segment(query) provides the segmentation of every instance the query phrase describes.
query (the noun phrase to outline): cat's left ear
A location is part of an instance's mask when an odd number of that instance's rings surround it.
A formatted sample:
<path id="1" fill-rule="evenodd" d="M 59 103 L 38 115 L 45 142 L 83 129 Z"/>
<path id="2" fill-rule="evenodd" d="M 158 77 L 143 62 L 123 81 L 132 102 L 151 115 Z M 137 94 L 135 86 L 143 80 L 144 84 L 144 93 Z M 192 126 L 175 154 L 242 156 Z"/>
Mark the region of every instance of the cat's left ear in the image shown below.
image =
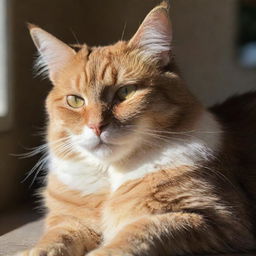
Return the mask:
<path id="1" fill-rule="evenodd" d="M 153 9 L 146 17 L 141 25 L 138 30 L 133 37 L 129 42 L 129 46 L 132 46 L 140 49 L 141 52 L 144 56 L 157 61 L 160 65 L 165 66 L 170 62 L 170 55 L 172 39 L 172 28 L 168 12 L 168 6 L 167 2 L 163 2 L 163 3 Z"/>

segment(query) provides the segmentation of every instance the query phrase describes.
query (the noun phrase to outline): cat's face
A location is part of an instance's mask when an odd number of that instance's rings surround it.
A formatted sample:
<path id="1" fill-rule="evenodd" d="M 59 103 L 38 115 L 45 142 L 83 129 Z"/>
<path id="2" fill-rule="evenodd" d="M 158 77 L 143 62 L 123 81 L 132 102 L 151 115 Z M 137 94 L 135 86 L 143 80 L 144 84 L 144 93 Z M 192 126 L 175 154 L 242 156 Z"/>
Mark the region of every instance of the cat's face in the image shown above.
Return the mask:
<path id="1" fill-rule="evenodd" d="M 62 70 L 62 74 L 54 80 L 55 86 L 48 98 L 47 103 L 48 112 L 50 116 L 50 121 L 54 123 L 51 133 L 60 133 L 56 137 L 69 136 L 74 148 L 80 152 L 89 152 L 102 160 L 110 161 L 118 159 L 125 155 L 144 142 L 145 142 L 148 129 L 157 129 L 160 124 L 166 119 L 166 108 L 172 107 L 165 102 L 166 93 L 159 83 L 161 80 L 161 74 L 156 68 L 137 59 L 134 49 L 129 49 L 126 42 L 122 42 L 110 47 L 91 49 L 90 55 L 86 46 L 78 52 L 71 64 Z"/>
<path id="2" fill-rule="evenodd" d="M 36 27 L 31 27 L 31 34 L 42 56 L 41 62 L 46 66 L 51 80 L 54 86 L 47 99 L 47 109 L 49 116 L 49 142 L 60 141 L 61 147 L 56 144 L 55 151 L 68 156 L 79 154 L 81 156 L 90 154 L 105 162 L 112 162 L 121 160 L 130 153 L 143 145 L 154 146 L 154 136 L 157 137 L 158 132 L 176 124 L 182 111 L 188 102 L 184 89 L 177 86 L 178 75 L 170 72 L 168 74 L 163 71 L 170 64 L 171 48 L 171 30 L 166 7 L 160 5 L 149 14 L 133 38 L 127 42 L 119 42 L 114 45 L 106 47 L 90 48 L 85 45 L 77 52 L 46 32 Z"/>

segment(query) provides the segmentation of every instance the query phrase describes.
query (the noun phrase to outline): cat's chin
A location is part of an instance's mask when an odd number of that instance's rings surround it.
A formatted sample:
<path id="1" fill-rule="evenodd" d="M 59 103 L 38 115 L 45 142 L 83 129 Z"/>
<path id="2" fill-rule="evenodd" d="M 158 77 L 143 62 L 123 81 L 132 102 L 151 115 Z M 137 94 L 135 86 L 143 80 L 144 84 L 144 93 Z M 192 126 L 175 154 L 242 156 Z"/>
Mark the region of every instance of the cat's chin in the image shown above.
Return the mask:
<path id="1" fill-rule="evenodd" d="M 81 153 L 88 156 L 88 154 L 99 160 L 101 162 L 107 163 L 108 164 L 121 160 L 127 153 L 127 145 L 126 147 L 122 145 L 110 144 L 102 142 L 101 141 L 98 145 L 91 147 L 80 147 L 80 153 Z"/>

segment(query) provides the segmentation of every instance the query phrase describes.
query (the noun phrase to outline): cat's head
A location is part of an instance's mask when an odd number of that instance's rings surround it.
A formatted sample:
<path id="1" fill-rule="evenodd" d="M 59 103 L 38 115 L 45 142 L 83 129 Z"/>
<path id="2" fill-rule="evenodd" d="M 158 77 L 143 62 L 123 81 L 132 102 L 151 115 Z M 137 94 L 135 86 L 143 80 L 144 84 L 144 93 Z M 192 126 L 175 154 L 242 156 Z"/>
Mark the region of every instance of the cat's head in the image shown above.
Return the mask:
<path id="1" fill-rule="evenodd" d="M 47 109 L 49 117 L 48 139 L 50 144 L 57 154 L 71 157 L 78 154 L 81 156 L 90 154 L 103 161 L 112 162 L 118 161 L 140 148 L 147 147 L 156 147 L 164 141 L 158 136 L 161 131 L 176 131 L 181 125 L 185 127 L 184 121 L 193 108 L 194 100 L 183 84 L 174 66 L 171 46 L 172 40 L 172 30 L 168 14 L 168 8 L 166 3 L 162 3 L 149 13 L 131 40 L 127 41 L 120 41 L 113 45 L 102 47 L 91 47 L 84 45 L 77 51 L 38 27 L 31 25 L 30 30 L 33 40 L 40 53 L 39 64 L 43 73 L 47 74 L 52 82 L 53 88 L 47 99 Z"/>

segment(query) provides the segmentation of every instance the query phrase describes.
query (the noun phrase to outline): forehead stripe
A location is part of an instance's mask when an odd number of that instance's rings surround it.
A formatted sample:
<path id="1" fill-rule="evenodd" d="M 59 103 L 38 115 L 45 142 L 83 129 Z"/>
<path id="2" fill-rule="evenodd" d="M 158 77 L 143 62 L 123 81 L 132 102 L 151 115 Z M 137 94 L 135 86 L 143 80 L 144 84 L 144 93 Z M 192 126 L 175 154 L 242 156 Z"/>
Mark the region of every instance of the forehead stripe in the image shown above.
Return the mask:
<path id="1" fill-rule="evenodd" d="M 99 79 L 104 80 L 106 73 L 107 68 L 110 66 L 110 62 L 106 62 L 106 63 L 103 67 L 101 71 L 99 71 Z"/>
<path id="2" fill-rule="evenodd" d="M 105 82 L 110 84 L 112 85 L 116 84 L 117 80 L 117 71 L 113 65 L 111 65 L 111 62 L 107 62 L 99 72 L 99 74 L 98 76 L 101 81 L 105 81 Z"/>

